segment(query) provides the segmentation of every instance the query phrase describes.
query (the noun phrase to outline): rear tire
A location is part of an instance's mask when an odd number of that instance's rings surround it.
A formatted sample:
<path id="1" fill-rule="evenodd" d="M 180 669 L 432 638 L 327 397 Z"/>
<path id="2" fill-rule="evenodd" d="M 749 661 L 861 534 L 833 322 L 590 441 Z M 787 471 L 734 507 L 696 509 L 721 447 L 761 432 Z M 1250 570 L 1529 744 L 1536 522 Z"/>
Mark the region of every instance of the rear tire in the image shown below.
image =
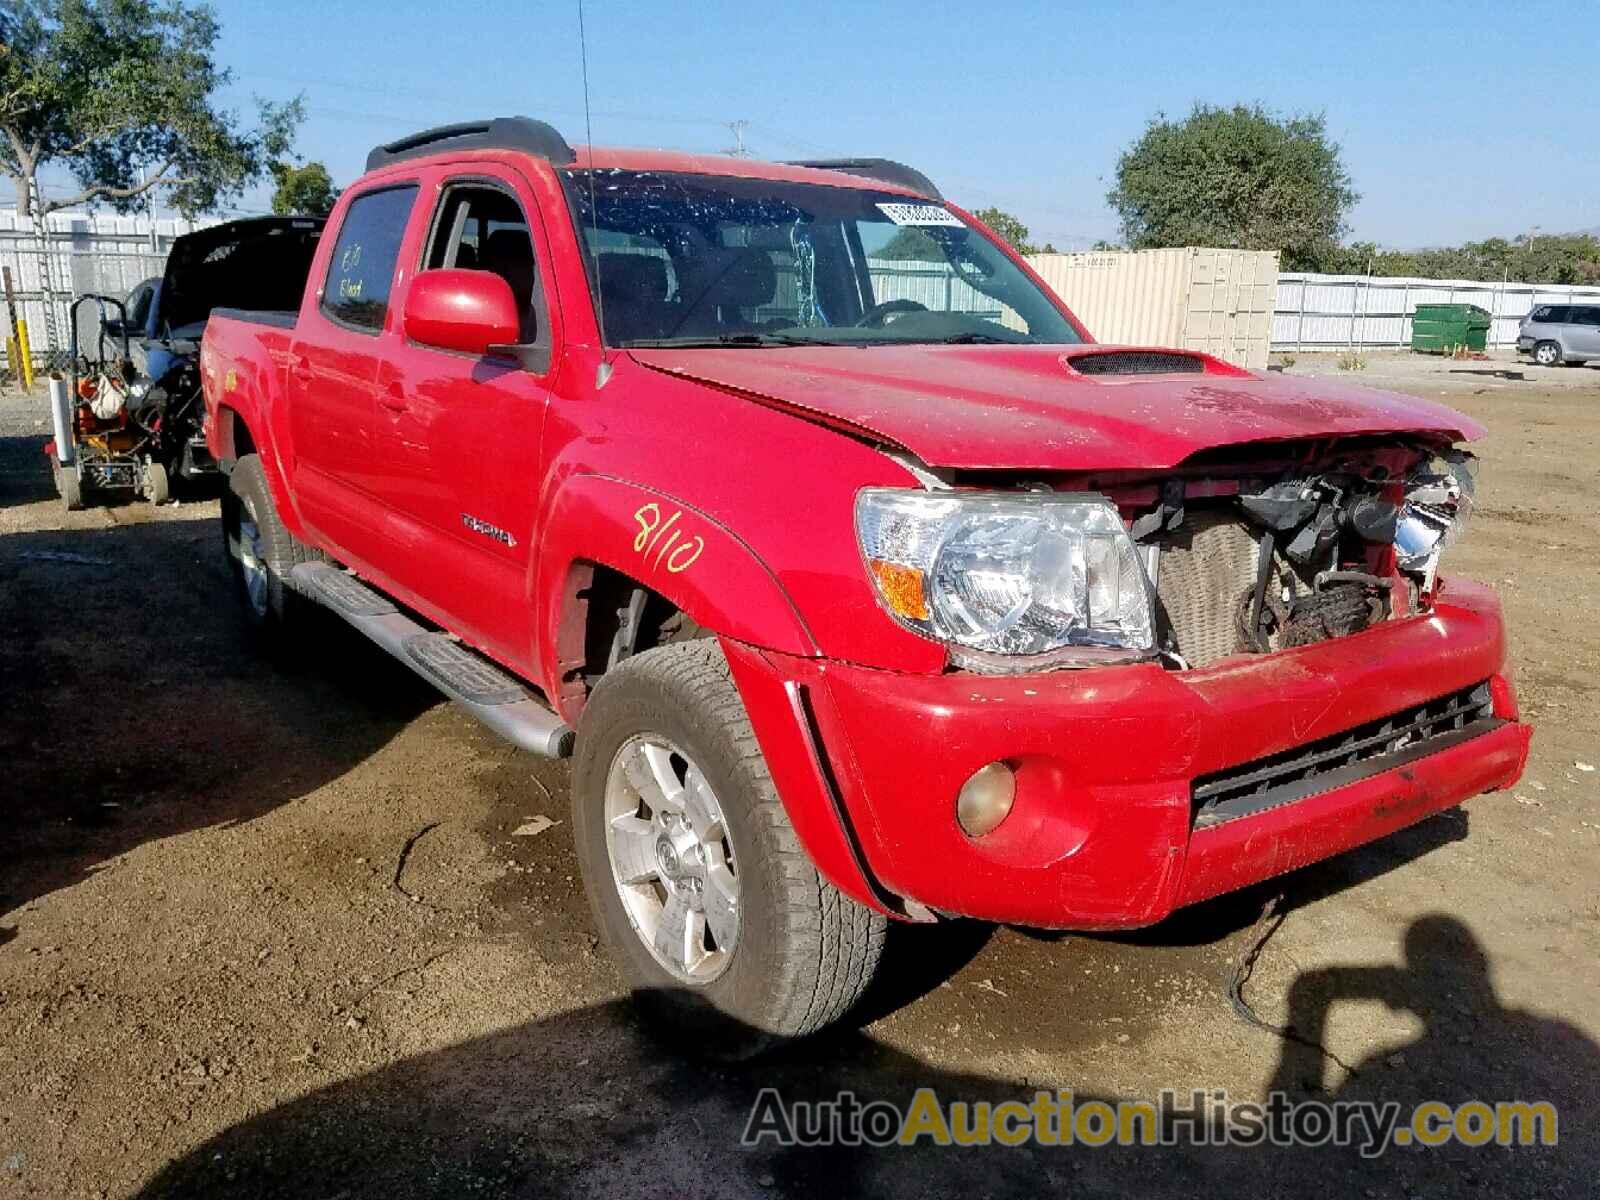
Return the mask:
<path id="1" fill-rule="evenodd" d="M 600 679 L 580 721 L 572 791 L 574 835 L 585 886 L 602 938 L 642 1008 L 682 1051 L 722 1058 L 746 1057 L 774 1043 L 814 1033 L 845 1015 L 866 990 L 881 954 L 887 920 L 847 897 L 822 878 L 801 846 L 777 794 L 718 642 L 699 640 L 663 646 L 624 660 Z"/>
<path id="2" fill-rule="evenodd" d="M 297 563 L 323 560 L 323 553 L 297 540 L 287 529 L 278 514 L 258 455 L 251 453 L 237 460 L 222 498 L 222 523 L 227 561 L 248 629 L 265 645 L 274 649 L 286 643 L 306 618 L 313 603 L 296 593 L 288 580 L 289 572 Z"/>
<path id="3" fill-rule="evenodd" d="M 1560 345 L 1553 341 L 1541 341 L 1534 347 L 1533 354 L 1535 362 L 1542 366 L 1549 367 L 1561 365 L 1563 356 Z"/>

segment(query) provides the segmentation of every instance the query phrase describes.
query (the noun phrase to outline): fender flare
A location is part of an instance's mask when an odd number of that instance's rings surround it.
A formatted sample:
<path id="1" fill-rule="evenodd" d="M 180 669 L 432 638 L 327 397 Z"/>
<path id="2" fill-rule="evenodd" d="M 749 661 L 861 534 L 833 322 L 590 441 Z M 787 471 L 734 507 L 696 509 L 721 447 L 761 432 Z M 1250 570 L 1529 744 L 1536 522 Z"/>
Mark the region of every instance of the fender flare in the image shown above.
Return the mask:
<path id="1" fill-rule="evenodd" d="M 706 629 L 742 642 L 808 658 L 818 653 L 814 638 L 777 578 L 751 547 L 721 523 L 694 506 L 662 492 L 611 476 L 585 473 L 568 476 L 550 498 L 535 558 L 534 602 L 535 630 L 548 696 L 562 697 L 562 627 L 570 618 L 570 579 L 580 563 L 608 567 L 658 593 Z"/>
<path id="2" fill-rule="evenodd" d="M 252 421 L 246 416 L 244 406 L 222 400 L 216 405 L 214 421 L 207 435 L 208 446 L 214 458 L 219 462 L 238 459 L 236 429 L 241 426 L 248 437 L 251 449 L 260 459 L 268 487 L 280 518 L 293 535 L 304 540 L 306 532 L 284 477 L 274 438 L 268 436 L 264 420 Z"/>
<path id="3" fill-rule="evenodd" d="M 586 473 L 567 477 L 552 499 L 537 553 L 536 612 L 541 647 L 560 648 L 572 611 L 571 579 L 582 563 L 606 566 L 657 592 L 706 629 L 718 634 L 791 824 L 817 869 L 844 893 L 878 911 L 896 913 L 896 906 L 866 871 L 846 821 L 831 802 L 787 693 L 759 654 L 762 648 L 802 658 L 816 658 L 819 652 L 807 626 L 773 572 L 748 544 L 706 513 L 667 494 L 614 477 Z M 563 687 L 563 654 L 543 653 L 546 691 L 569 722 L 576 723 L 573 698 Z"/>

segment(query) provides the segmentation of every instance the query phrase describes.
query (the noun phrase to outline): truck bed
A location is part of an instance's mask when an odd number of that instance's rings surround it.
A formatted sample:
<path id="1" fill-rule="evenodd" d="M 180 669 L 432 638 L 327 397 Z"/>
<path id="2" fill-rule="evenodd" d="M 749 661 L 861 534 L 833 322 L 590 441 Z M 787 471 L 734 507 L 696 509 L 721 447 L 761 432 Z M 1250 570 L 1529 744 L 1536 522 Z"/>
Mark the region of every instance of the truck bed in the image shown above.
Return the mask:
<path id="1" fill-rule="evenodd" d="M 213 310 L 213 316 L 219 316 L 238 321 L 292 330 L 296 324 L 298 316 L 297 311 L 271 310 L 260 310 L 220 307 Z"/>

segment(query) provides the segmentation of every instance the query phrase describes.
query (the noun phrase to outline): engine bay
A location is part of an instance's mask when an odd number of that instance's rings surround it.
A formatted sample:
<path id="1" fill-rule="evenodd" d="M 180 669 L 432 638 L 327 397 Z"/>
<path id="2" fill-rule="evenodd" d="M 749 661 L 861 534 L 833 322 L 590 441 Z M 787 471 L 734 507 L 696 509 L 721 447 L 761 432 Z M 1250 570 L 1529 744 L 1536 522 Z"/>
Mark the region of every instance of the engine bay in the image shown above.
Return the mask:
<path id="1" fill-rule="evenodd" d="M 1232 655 L 1269 653 L 1356 633 L 1383 621 L 1427 610 L 1432 601 L 1440 555 L 1457 534 L 1471 511 L 1475 485 L 1475 459 L 1452 445 L 1401 439 L 1365 439 L 1354 445 L 1281 447 L 1276 462 L 1229 461 L 1215 451 L 1216 465 L 1197 464 L 1157 481 L 1113 480 L 1073 481 L 1072 486 L 1104 491 L 1121 509 L 1154 591 L 1159 654 L 1168 665 L 1181 669 L 1205 666 Z"/>

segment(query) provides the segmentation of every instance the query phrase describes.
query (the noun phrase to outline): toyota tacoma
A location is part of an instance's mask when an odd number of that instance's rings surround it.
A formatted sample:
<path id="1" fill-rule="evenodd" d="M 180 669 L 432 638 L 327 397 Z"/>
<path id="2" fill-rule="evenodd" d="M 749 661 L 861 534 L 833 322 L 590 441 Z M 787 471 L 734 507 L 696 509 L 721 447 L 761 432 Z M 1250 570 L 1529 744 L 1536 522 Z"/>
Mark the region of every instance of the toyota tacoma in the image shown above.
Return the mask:
<path id="1" fill-rule="evenodd" d="M 810 1033 L 845 1013 L 871 980 L 888 922 L 969 917 L 1048 928 L 1122 929 L 1346 850 L 1518 779 L 1527 754 L 1494 593 L 1438 569 L 1471 513 L 1479 425 L 1428 399 L 1244 370 L 1197 351 L 1100 345 L 1018 255 L 915 170 L 880 158 L 784 163 L 578 146 L 529 118 L 500 118 L 433 129 L 375 149 L 320 238 L 298 310 L 217 309 L 205 330 L 201 361 L 209 448 L 230 476 L 221 525 L 246 619 L 262 640 L 289 643 L 312 606 L 333 610 L 519 747 L 572 760 L 575 847 L 598 929 L 632 988 L 677 1012 L 709 1014 L 771 1038 Z"/>

